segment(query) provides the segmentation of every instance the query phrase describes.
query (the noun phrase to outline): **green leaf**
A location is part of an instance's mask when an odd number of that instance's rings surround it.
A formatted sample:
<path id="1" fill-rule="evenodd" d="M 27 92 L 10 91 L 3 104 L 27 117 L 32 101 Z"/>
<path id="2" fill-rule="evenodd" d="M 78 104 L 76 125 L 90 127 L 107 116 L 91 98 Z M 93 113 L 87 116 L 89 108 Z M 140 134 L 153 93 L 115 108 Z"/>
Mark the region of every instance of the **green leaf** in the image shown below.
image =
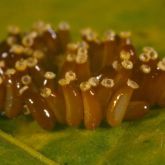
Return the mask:
<path id="1" fill-rule="evenodd" d="M 24 164 L 30 164 L 34 165 L 47 164 L 88 165 L 133 165 L 165 165 L 165 109 L 159 109 L 157 108 L 148 115 L 144 119 L 133 122 L 125 122 L 120 126 L 116 128 L 111 128 L 105 124 L 93 131 L 90 131 L 82 128 L 58 127 L 51 132 L 43 130 L 32 120 L 26 117 L 22 116 L 12 120 L 0 119 L 0 150 L 0 164 L 6 165 L 15 164 L 19 165 Z M 110 0 L 103 0 L 99 2 L 95 0 L 81 1 L 72 0 L 68 1 L 64 0 L 30 0 L 26 1 L 18 0 L 14 0 L 10 2 L 2 0 L 0 1 L 1 11 L 0 9 L 1 30 L 0 34 L 2 38 L 6 35 L 5 29 L 8 24 L 18 24 L 24 29 L 28 29 L 34 21 L 42 19 L 56 25 L 60 21 L 66 20 L 70 23 L 72 28 L 74 39 L 77 40 L 79 32 L 81 28 L 90 26 L 102 33 L 105 30 L 111 28 L 118 31 L 123 30 L 131 30 L 133 33 L 133 39 L 139 51 L 143 45 L 152 46 L 160 52 L 160 56 L 164 56 L 165 50 L 164 46 L 165 36 L 165 23 L 164 19 L 165 15 L 164 4 L 164 0 L 137 0 L 139 1 L 123 0 L 114 1 Z"/>
<path id="2" fill-rule="evenodd" d="M 18 140 L 26 144 L 34 150 L 39 152 L 46 157 L 51 160 L 53 160 L 61 164 L 69 164 L 73 165 L 82 164 L 98 165 L 107 164 L 124 164 L 128 165 L 135 164 L 153 164 L 153 165 L 165 163 L 165 159 L 164 155 L 165 151 L 165 130 L 164 126 L 165 122 L 165 111 L 152 110 L 151 114 L 141 120 L 134 122 L 127 122 L 123 123 L 120 127 L 114 128 L 110 128 L 106 125 L 103 125 L 99 128 L 94 131 L 88 131 L 90 130 L 71 128 L 67 127 L 63 128 L 57 128 L 52 132 L 48 132 L 43 130 L 34 122 L 30 122 L 24 117 L 10 121 L 6 122 L 6 120 L 1 120 L 0 124 L 4 131 L 8 132 L 10 127 L 11 129 L 14 124 L 17 128 L 11 130 L 12 135 Z M 23 149 L 23 153 L 26 152 L 29 154 L 25 149 L 21 148 L 19 149 Z M 21 147 L 18 144 L 17 147 Z M 32 153 L 33 157 L 35 157 Z M 0 136 L 1 138 L 1 131 Z"/>
<path id="3" fill-rule="evenodd" d="M 1 159 L 1 163 L 4 164 L 20 164 L 24 162 L 24 164 L 29 164 L 29 160 L 31 164 L 50 164 L 55 165 L 59 164 L 47 158 L 38 152 L 34 150 L 26 145 L 22 143 L 18 140 L 15 139 L 15 138 L 0 130 L 0 139 L 1 137 L 0 145 L 1 153 L 0 151 Z M 19 159 L 18 157 L 19 154 Z"/>
<path id="4" fill-rule="evenodd" d="M 19 148 L 11 144 L 7 141 L 1 138 L 0 139 L 0 156 L 1 164 L 5 165 L 12 164 L 17 165 L 15 164 L 20 164 L 24 162 L 28 162 L 26 163 L 27 165 L 29 161 L 30 162 L 36 165 L 40 163 L 39 161 L 29 155 L 25 152 L 23 151 Z M 19 158 L 18 160 L 18 156 L 19 154 Z"/>

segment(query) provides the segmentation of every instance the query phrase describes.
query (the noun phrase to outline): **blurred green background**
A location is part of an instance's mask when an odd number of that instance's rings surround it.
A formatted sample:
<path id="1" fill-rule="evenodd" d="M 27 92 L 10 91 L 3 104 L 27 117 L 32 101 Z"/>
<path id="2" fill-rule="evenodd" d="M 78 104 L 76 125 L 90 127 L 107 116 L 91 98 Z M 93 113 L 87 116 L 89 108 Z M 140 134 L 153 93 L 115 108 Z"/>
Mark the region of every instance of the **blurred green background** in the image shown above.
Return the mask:
<path id="1" fill-rule="evenodd" d="M 62 164 L 80 165 L 78 164 L 90 164 L 96 165 L 109 164 L 118 165 L 122 164 L 129 165 L 137 165 L 141 164 L 148 165 L 165 165 L 165 144 L 165 130 L 164 126 L 165 122 L 165 111 L 156 109 L 148 116 L 142 120 L 135 122 L 124 122 L 120 127 L 114 128 L 100 127 L 94 131 L 90 131 L 83 129 L 76 129 L 68 127 L 61 129 L 57 129 L 52 132 L 43 131 L 35 122 L 30 122 L 25 119 L 20 118 L 8 121 L 9 120 L 0 119 L 0 129 L 6 132 L 44 155 L 49 158 Z M 143 46 L 152 46 L 159 52 L 161 56 L 165 56 L 165 0 L 140 0 L 136 1 L 130 0 L 84 0 L 82 1 L 74 0 L 0 0 L 0 36 L 2 40 L 6 34 L 6 27 L 11 24 L 19 25 L 24 30 L 28 30 L 35 21 L 42 20 L 51 23 L 55 28 L 60 21 L 66 21 L 70 23 L 74 40 L 78 40 L 80 29 L 91 26 L 90 27 L 101 33 L 109 29 L 113 29 L 117 31 L 128 30 L 132 31 L 134 41 L 138 50 Z M 0 164 L 18 164 L 35 164 L 40 165 L 39 160 L 33 160 L 29 158 L 29 155 L 16 147 L 0 139 L 3 145 L 0 145 Z M 26 157 L 20 156 L 20 151 L 24 156 Z"/>
<path id="2" fill-rule="evenodd" d="M 30 27 L 32 23 L 38 20 L 43 20 L 49 22 L 55 26 L 61 21 L 66 21 L 70 23 L 72 30 L 73 36 L 77 36 L 81 28 L 90 26 L 100 32 L 108 29 L 121 30 L 131 30 L 135 36 L 134 39 L 138 46 L 140 47 L 143 45 L 152 45 L 162 53 L 163 52 L 162 41 L 165 41 L 165 0 L 140 0 L 136 1 L 130 0 L 85 0 L 82 1 L 78 0 L 14 0 L 10 1 L 4 0 L 0 0 L 0 35 L 1 37 L 5 35 L 5 29 L 7 25 L 12 24 L 17 24 L 21 27 L 26 30 Z"/>

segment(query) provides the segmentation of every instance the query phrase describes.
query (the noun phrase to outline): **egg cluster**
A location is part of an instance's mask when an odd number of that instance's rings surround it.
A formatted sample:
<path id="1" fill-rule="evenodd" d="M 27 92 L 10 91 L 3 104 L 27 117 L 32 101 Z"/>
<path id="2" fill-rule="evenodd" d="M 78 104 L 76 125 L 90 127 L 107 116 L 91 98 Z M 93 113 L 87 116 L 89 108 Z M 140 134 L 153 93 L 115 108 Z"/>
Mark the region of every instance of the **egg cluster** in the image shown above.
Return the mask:
<path id="1" fill-rule="evenodd" d="M 93 129 L 100 125 L 102 121 L 106 121 L 111 126 L 117 126 L 124 120 L 134 120 L 142 117 L 149 112 L 149 107 L 154 105 L 165 106 L 165 89 L 164 85 L 165 79 L 165 59 L 160 59 L 157 52 L 151 47 L 144 47 L 141 54 L 137 55 L 134 47 L 131 41 L 131 36 L 130 32 L 122 32 L 118 34 L 112 31 L 108 31 L 103 38 L 98 37 L 96 33 L 89 28 L 81 31 L 81 42 L 71 42 L 70 29 L 68 23 L 60 23 L 55 31 L 51 25 L 43 22 L 38 22 L 26 33 L 20 31 L 19 27 L 13 26 L 9 27 L 7 37 L 4 41 L 0 42 L 0 115 L 10 118 L 14 118 L 21 114 L 26 115 L 31 115 L 39 124 L 42 128 L 50 130 L 54 128 L 55 123 L 64 124 L 71 126 L 79 126 L 82 122 L 87 129 Z"/>

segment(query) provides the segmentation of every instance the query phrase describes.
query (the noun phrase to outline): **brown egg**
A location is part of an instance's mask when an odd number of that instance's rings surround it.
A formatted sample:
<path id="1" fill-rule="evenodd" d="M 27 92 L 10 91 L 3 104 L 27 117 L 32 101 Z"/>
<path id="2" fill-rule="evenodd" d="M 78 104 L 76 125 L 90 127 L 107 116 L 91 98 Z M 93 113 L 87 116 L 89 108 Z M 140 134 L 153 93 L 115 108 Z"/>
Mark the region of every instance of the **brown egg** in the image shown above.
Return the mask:
<path id="1" fill-rule="evenodd" d="M 103 114 L 100 103 L 99 102 L 95 94 L 95 91 L 94 91 L 89 83 L 90 82 L 82 82 L 80 85 L 82 96 L 84 108 L 84 124 L 87 129 L 94 129 L 99 126 L 102 120 Z"/>
<path id="2" fill-rule="evenodd" d="M 149 113 L 149 104 L 143 101 L 133 101 L 129 103 L 127 110 L 124 117 L 124 120 L 135 120 L 139 119 L 143 117 L 148 113 Z"/>
<path id="3" fill-rule="evenodd" d="M 42 128 L 49 130 L 53 129 L 55 124 L 55 118 L 54 114 L 47 104 L 45 100 L 41 97 L 39 93 L 36 92 L 30 87 L 24 92 L 25 102 L 27 108 L 30 112 L 33 117 L 38 123 Z"/>
<path id="4" fill-rule="evenodd" d="M 66 52 L 67 45 L 71 40 L 70 32 L 70 28 L 69 24 L 65 22 L 61 22 L 58 26 L 57 34 L 59 39 L 59 43 L 61 43 L 59 45 L 61 49 L 62 52 Z"/>
<path id="5" fill-rule="evenodd" d="M 128 78 L 127 84 L 123 84 L 123 85 L 120 89 L 116 90 L 116 91 L 112 97 L 108 105 L 108 107 L 106 111 L 106 118 L 108 123 L 112 126 L 118 126 L 123 120 L 125 115 L 130 101 L 134 90 L 138 88 L 139 87 L 137 83 L 129 79 Z"/>
<path id="6" fill-rule="evenodd" d="M 102 64 L 102 68 L 104 68 L 106 66 L 112 65 L 113 61 L 117 60 L 119 58 L 116 55 L 117 51 L 118 37 L 115 33 L 116 32 L 110 31 L 106 33 L 104 37 L 103 44 L 103 49 Z"/>
<path id="7" fill-rule="evenodd" d="M 112 126 L 117 126 L 124 120 L 132 120 L 139 119 L 148 113 L 150 107 L 154 105 L 165 106 L 165 90 L 164 86 L 165 78 L 165 59 L 159 59 L 158 54 L 152 47 L 144 47 L 142 52 L 138 58 L 130 36 L 130 32 L 122 32 L 118 35 L 111 31 L 105 34 L 104 39 L 100 39 L 94 31 L 88 28 L 82 31 L 82 42 L 71 43 L 70 28 L 67 23 L 60 23 L 56 31 L 50 24 L 39 21 L 32 28 L 29 32 L 22 33 L 18 27 L 14 26 L 9 27 L 7 39 L 0 43 L 0 114 L 12 118 L 22 114 L 31 114 L 33 118 L 37 121 L 42 128 L 50 130 L 54 128 L 55 122 L 72 126 L 79 126 L 83 120 L 86 129 L 94 129 L 100 125 L 102 120 L 106 119 L 107 123 Z"/>
<path id="8" fill-rule="evenodd" d="M 5 78 L 5 83 L 6 85 L 5 90 L 5 94 L 4 109 L 5 115 L 9 118 L 13 118 L 17 116 L 21 113 L 22 109 L 22 95 L 20 94 L 20 90 L 22 86 L 21 83 L 20 79 L 19 81 L 19 76 L 14 69 L 9 69 L 11 70 L 7 70 Z"/>

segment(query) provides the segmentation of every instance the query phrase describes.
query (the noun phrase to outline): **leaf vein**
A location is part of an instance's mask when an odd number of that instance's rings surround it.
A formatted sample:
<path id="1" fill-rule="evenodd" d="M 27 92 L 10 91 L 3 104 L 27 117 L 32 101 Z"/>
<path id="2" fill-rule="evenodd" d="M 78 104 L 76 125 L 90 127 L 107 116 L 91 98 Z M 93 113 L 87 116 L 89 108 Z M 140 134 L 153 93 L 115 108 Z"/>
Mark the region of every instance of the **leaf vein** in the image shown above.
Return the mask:
<path id="1" fill-rule="evenodd" d="M 33 157 L 37 159 L 43 163 L 47 165 L 58 165 L 60 164 L 48 158 L 35 150 L 23 143 L 18 140 L 11 135 L 4 132 L 5 131 L 0 130 L 0 137 L 1 137 L 10 143 L 16 146 L 24 151 Z"/>

